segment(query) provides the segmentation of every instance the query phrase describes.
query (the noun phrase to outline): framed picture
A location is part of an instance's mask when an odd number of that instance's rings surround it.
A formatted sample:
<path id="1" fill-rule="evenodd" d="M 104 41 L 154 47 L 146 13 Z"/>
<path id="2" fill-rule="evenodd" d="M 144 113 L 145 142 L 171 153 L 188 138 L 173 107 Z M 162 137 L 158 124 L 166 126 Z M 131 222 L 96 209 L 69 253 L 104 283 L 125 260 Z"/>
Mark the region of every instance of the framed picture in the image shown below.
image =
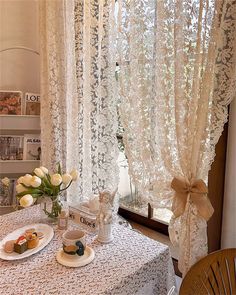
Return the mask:
<path id="1" fill-rule="evenodd" d="M 25 96 L 25 115 L 40 115 L 40 94 L 30 93 L 26 93 Z"/>
<path id="2" fill-rule="evenodd" d="M 20 91 L 10 91 L 0 90 L 0 115 L 21 115 L 22 113 L 22 92 Z"/>
<path id="3" fill-rule="evenodd" d="M 13 135 L 0 135 L 0 160 L 22 160 L 23 158 L 23 136 Z"/>
<path id="4" fill-rule="evenodd" d="M 40 135 L 36 134 L 25 134 L 24 137 L 24 146 L 23 151 L 24 149 L 23 155 L 23 159 L 26 160 L 40 160 L 41 154 L 41 144 Z"/>

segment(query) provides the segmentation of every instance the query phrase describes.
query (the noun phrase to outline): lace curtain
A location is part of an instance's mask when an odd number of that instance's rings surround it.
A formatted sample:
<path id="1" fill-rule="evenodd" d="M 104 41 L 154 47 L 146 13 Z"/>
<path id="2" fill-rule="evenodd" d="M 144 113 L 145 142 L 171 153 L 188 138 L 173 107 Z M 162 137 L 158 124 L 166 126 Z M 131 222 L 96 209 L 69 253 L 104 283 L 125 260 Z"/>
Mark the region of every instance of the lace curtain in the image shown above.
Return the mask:
<path id="1" fill-rule="evenodd" d="M 187 0 L 173 1 L 135 0 L 133 1 L 120 1 L 119 22 L 119 41 L 118 45 L 120 70 L 119 79 L 119 89 L 121 100 L 120 111 L 123 126 L 125 130 L 124 139 L 129 165 L 130 173 L 143 201 L 150 202 L 153 206 L 171 209 L 174 194 L 170 185 L 173 178 L 181 176 L 187 181 L 194 179 L 202 179 L 207 183 L 208 173 L 215 154 L 215 146 L 220 136 L 227 118 L 227 108 L 235 93 L 235 81 L 236 1 L 230 0 Z M 188 196 L 184 213 L 178 217 L 173 215 L 169 227 L 170 237 L 173 243 L 180 248 L 179 267 L 184 275 L 192 264 L 201 257 L 207 254 L 207 224 L 205 219 L 198 214 L 197 207 Z"/>
<path id="2" fill-rule="evenodd" d="M 100 190 L 105 189 L 113 189 L 117 186 L 118 178 L 118 169 L 116 163 L 118 152 L 116 136 L 117 124 L 115 70 L 114 48 L 116 35 L 114 29 L 114 1 L 86 0 L 60 0 L 56 1 L 50 0 L 39 1 L 40 8 L 41 64 L 41 128 L 42 150 L 42 164 L 48 167 L 53 171 L 57 162 L 61 162 L 63 169 L 69 171 L 73 168 L 78 168 L 80 175 L 79 183 L 71 189 L 69 195 L 69 201 L 75 204 L 82 199 L 89 198 Z"/>

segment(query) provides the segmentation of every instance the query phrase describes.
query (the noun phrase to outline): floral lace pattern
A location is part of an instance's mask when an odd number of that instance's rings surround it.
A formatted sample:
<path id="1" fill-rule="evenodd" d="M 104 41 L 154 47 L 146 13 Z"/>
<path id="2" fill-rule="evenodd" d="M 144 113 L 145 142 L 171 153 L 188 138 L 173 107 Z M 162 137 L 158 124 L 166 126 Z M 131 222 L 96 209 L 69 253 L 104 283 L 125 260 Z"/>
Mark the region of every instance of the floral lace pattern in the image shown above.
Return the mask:
<path id="1" fill-rule="evenodd" d="M 88 198 L 99 191 L 105 189 L 114 190 L 118 183 L 118 167 L 116 163 L 118 155 L 118 146 L 116 136 L 117 125 L 115 69 L 116 62 L 114 58 L 115 35 L 114 26 L 114 1 L 84 1 L 80 0 L 62 1 L 40 1 L 41 60 L 41 95 L 42 99 L 41 112 L 42 160 L 47 167 L 55 167 L 55 162 L 62 162 L 63 169 L 68 170 L 76 167 L 80 173 L 79 185 L 72 188 L 69 195 L 69 201 L 79 202 L 81 198 Z"/>
<path id="2" fill-rule="evenodd" d="M 207 138 L 204 151 L 201 160 L 206 163 L 203 171 L 203 175 L 207 174 L 214 159 L 215 155 L 215 150 L 214 148 L 222 133 L 224 125 L 228 119 L 228 107 L 230 103 L 236 96 L 236 52 L 235 48 L 236 40 L 236 0 L 226 0 L 218 9 L 219 13 L 218 22 L 218 39 L 217 46 L 218 48 L 215 63 L 215 69 L 214 86 L 212 103 L 208 120 L 208 126 L 206 129 L 206 134 Z"/>
<path id="3" fill-rule="evenodd" d="M 6 261 L 0 260 L 0 264 L 3 271 L 0 278 L 0 293 L 4 295 L 17 294 L 27 295 L 40 294 L 97 295 L 106 294 L 116 295 L 137 294 L 143 294 L 142 290 L 149 290 L 149 294 L 167 294 L 171 287 L 175 285 L 175 279 L 172 261 L 168 247 L 162 244 L 158 243 L 127 228 L 116 224 L 113 231 L 114 239 L 113 244 L 101 244 L 97 242 L 94 236 L 88 236 L 87 244 L 95 250 L 95 258 L 93 262 L 81 268 L 68 268 L 57 263 L 56 258 L 56 252 L 62 245 L 62 241 L 61 237 L 63 232 L 55 229 L 55 235 L 51 242 L 41 251 L 27 258 L 16 261 Z M 0 235 L 1 240 L 7 234 L 18 228 L 27 224 L 35 223 L 39 222 L 40 214 L 38 206 L 29 208 L 0 217 L 0 222 L 1 226 Z M 71 223 L 69 228 L 78 228 L 78 226 Z"/>
<path id="4" fill-rule="evenodd" d="M 215 147 L 227 118 L 227 107 L 235 93 L 235 51 L 233 46 L 236 40 L 235 28 L 236 18 L 236 9 L 235 0 L 201 0 L 161 1 L 135 0 L 133 1 L 120 1 L 119 24 L 119 38 L 118 47 L 120 59 L 119 90 L 121 101 L 120 107 L 122 123 L 125 130 L 124 140 L 131 176 L 143 199 L 158 207 L 171 208 L 173 193 L 169 185 L 174 177 L 182 176 L 188 179 L 194 178 L 200 178 L 207 182 L 208 172 L 214 157 Z M 197 214 L 196 209 L 190 200 L 183 216 L 177 218 L 173 216 L 169 226 L 171 238 L 180 248 L 179 266 L 184 275 L 191 265 L 200 257 L 207 253 L 206 221 L 201 219 Z"/>

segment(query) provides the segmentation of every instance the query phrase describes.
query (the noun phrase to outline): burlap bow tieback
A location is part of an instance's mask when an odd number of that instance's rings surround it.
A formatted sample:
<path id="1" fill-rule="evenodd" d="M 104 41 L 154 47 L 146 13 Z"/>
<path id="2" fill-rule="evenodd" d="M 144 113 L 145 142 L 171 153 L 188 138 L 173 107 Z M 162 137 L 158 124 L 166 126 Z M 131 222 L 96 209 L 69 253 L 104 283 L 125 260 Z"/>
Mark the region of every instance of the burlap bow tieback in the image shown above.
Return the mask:
<path id="1" fill-rule="evenodd" d="M 199 215 L 203 217 L 207 222 L 212 215 L 214 211 L 210 201 L 207 196 L 208 190 L 206 185 L 203 180 L 199 179 L 192 179 L 189 183 L 186 179 L 174 178 L 172 181 L 171 186 L 175 191 L 175 195 L 172 206 L 172 211 L 176 217 L 180 216 L 184 213 L 187 201 L 188 196 L 189 194 L 191 200 L 196 206 Z"/>

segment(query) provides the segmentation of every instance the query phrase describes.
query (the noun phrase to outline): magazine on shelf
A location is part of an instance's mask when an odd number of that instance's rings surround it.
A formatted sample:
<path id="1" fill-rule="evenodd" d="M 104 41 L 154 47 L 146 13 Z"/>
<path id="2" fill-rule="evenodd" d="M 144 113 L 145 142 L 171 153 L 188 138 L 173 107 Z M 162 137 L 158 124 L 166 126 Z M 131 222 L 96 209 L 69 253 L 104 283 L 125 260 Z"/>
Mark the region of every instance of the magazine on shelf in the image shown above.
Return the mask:
<path id="1" fill-rule="evenodd" d="M 24 160 L 40 160 L 41 156 L 41 144 L 40 135 L 38 134 L 25 134 L 24 137 Z"/>
<path id="2" fill-rule="evenodd" d="M 23 136 L 11 135 L 0 135 L 0 160 L 22 160 L 23 158 Z"/>
<path id="3" fill-rule="evenodd" d="M 20 91 L 14 91 L 0 90 L 0 115 L 21 115 L 22 113 L 22 92 Z"/>
<path id="4" fill-rule="evenodd" d="M 40 94 L 30 93 L 25 93 L 25 115 L 40 115 Z"/>
<path id="5" fill-rule="evenodd" d="M 0 206 L 13 206 L 17 204 L 16 196 L 16 192 L 15 188 L 16 184 L 16 179 L 10 179 L 10 183 L 9 186 L 5 186 L 1 180 L 0 183 Z"/>

